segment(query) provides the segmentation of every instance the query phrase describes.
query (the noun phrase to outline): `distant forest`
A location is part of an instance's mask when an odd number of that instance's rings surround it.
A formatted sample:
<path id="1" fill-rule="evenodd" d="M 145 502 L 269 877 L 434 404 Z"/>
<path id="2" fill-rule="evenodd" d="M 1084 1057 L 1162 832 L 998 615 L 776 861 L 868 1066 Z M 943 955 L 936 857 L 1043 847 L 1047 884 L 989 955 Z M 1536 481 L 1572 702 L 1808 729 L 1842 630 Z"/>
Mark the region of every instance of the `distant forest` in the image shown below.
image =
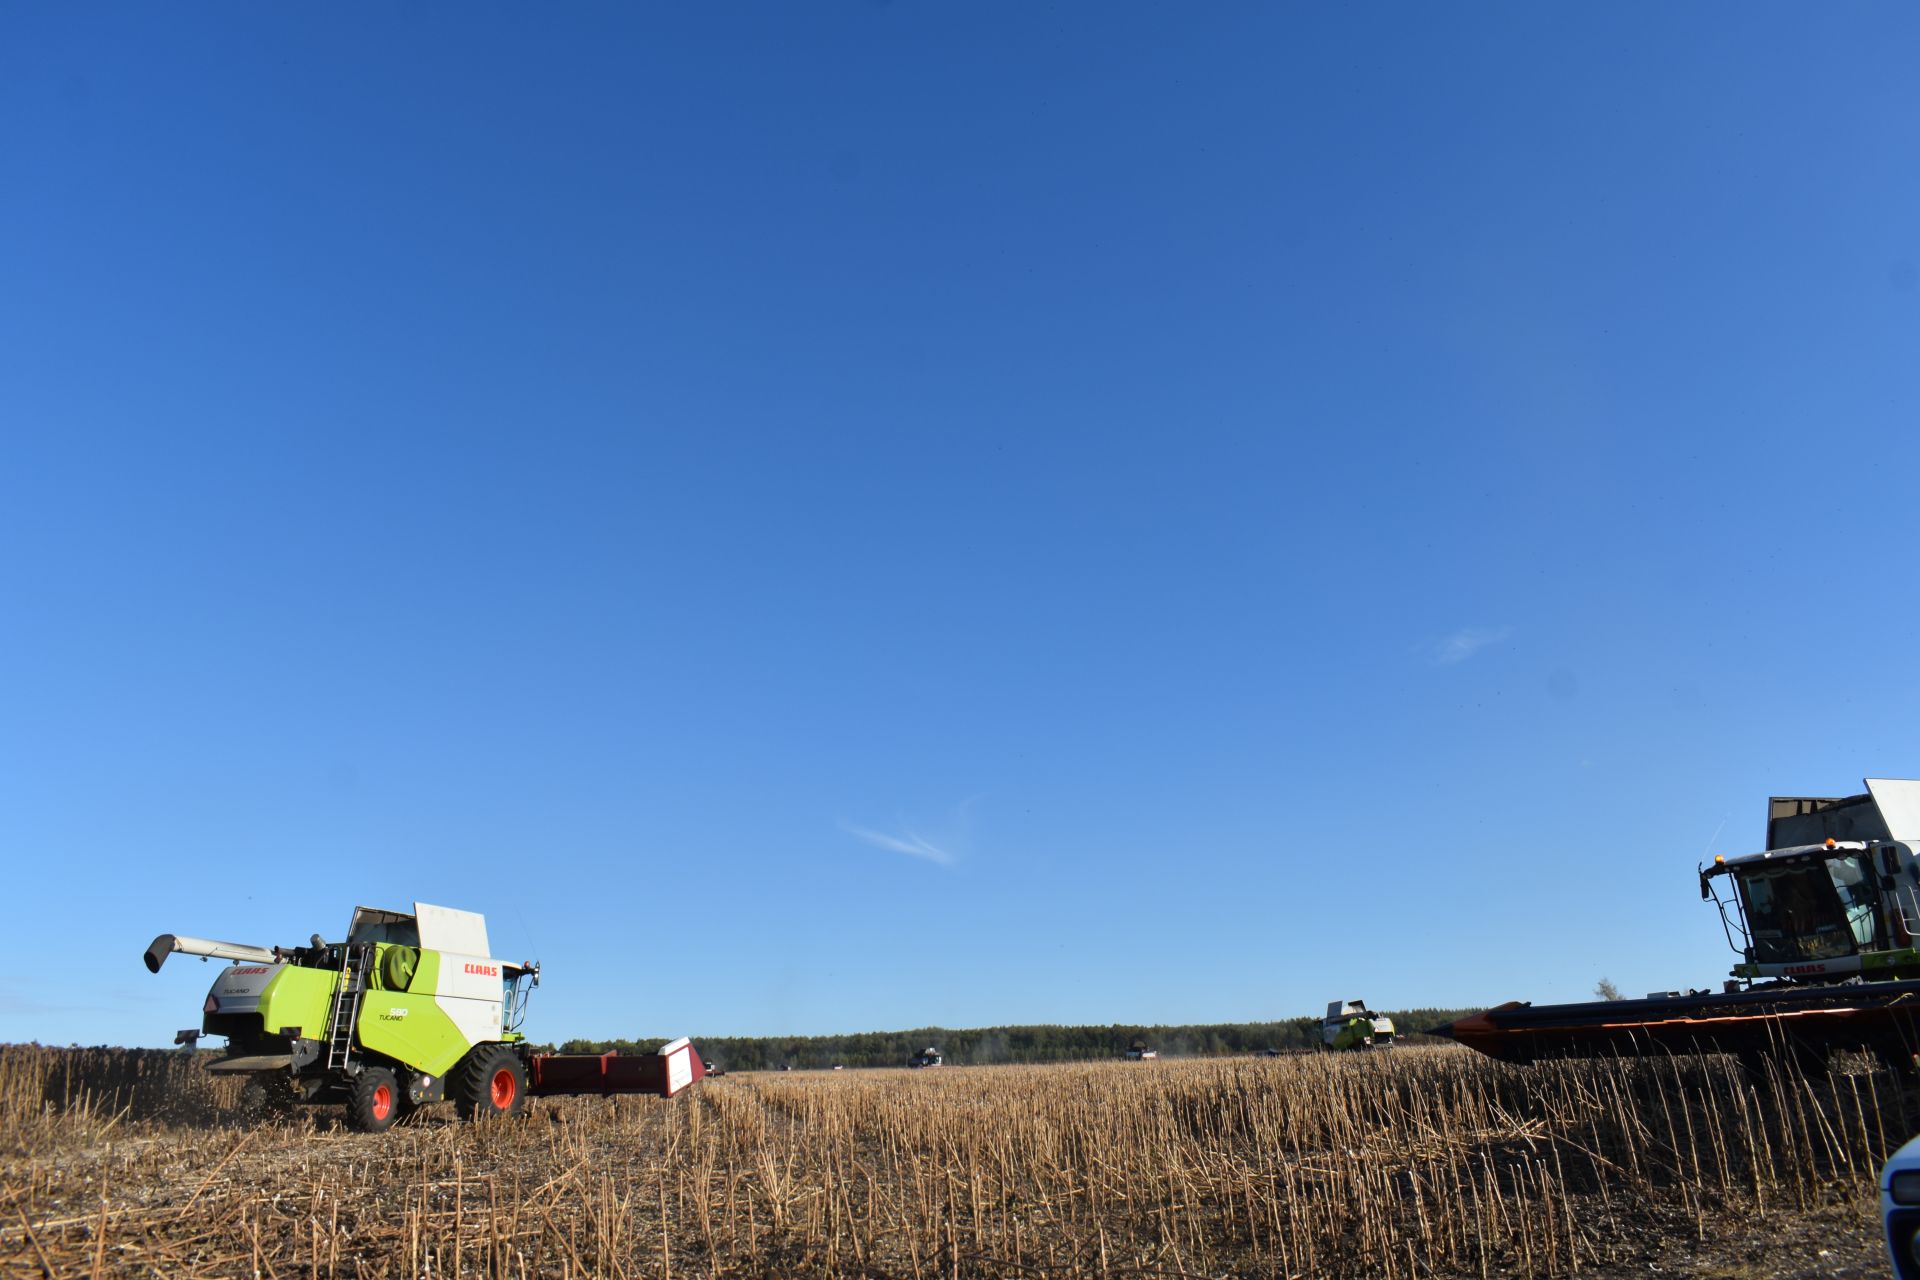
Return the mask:
<path id="1" fill-rule="evenodd" d="M 694 1037 L 694 1043 L 704 1060 L 730 1070 L 814 1069 L 906 1066 L 910 1058 L 929 1046 L 941 1050 L 947 1063 L 957 1065 L 1082 1061 L 1118 1058 L 1138 1042 L 1166 1057 L 1203 1057 L 1254 1054 L 1266 1049 L 1305 1050 L 1320 1045 L 1319 1018 L 1305 1017 L 1280 1021 L 1230 1024 L 1071 1026 L 1038 1025 L 959 1029 L 928 1027 L 910 1030 L 807 1037 Z M 1420 1032 L 1478 1010 L 1419 1009 L 1386 1011 L 1400 1035 L 1412 1042 L 1431 1041 Z M 563 1053 L 652 1053 L 665 1041 L 660 1038 L 631 1040 L 569 1040 L 558 1047 Z"/>

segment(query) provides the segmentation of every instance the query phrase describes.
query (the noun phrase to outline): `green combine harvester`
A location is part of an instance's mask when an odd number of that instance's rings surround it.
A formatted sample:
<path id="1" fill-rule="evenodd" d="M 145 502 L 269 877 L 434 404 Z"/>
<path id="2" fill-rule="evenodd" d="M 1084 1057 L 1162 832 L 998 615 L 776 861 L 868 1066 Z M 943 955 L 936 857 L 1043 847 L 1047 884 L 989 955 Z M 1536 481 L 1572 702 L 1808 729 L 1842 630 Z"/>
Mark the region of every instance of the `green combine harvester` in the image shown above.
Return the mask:
<path id="1" fill-rule="evenodd" d="M 642 1057 L 532 1054 L 520 1030 L 530 992 L 540 984 L 538 963 L 513 964 L 492 956 L 483 915 L 418 902 L 410 913 L 359 906 L 343 941 L 329 942 L 316 934 L 304 948 L 263 947 L 163 934 L 145 952 L 146 967 L 156 974 L 171 953 L 234 961 L 218 975 L 204 1004 L 202 1026 L 179 1032 L 175 1043 L 193 1045 L 206 1034 L 226 1038 L 227 1054 L 208 1068 L 214 1073 L 247 1075 L 250 1101 L 271 1111 L 301 1103 L 343 1103 L 350 1125 L 368 1132 L 381 1132 L 419 1106 L 451 1098 L 463 1119 L 520 1114 L 529 1096 L 588 1093 L 654 1093 L 670 1097 L 706 1074 L 698 1054 L 684 1037 Z"/>
<path id="2" fill-rule="evenodd" d="M 1321 1024 L 1322 1046 L 1327 1049 L 1344 1051 L 1391 1047 L 1397 1040 L 1396 1026 L 1390 1018 L 1369 1010 L 1362 999 L 1330 1002 Z"/>

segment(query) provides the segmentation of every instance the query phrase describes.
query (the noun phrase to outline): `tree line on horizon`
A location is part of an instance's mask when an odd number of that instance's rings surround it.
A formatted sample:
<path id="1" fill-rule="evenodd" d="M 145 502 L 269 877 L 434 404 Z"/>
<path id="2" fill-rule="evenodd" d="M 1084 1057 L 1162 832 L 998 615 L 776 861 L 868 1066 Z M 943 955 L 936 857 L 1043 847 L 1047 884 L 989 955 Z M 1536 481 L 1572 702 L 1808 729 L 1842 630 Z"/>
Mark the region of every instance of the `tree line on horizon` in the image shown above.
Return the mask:
<path id="1" fill-rule="evenodd" d="M 967 1029 L 925 1027 L 910 1030 L 799 1037 L 694 1037 L 694 1043 L 704 1061 L 730 1071 L 888 1067 L 905 1066 L 912 1057 L 928 1047 L 940 1049 L 947 1063 L 957 1065 L 1031 1064 L 1119 1058 L 1138 1044 L 1167 1057 L 1214 1057 L 1256 1054 L 1265 1050 L 1304 1051 L 1321 1046 L 1320 1018 L 1301 1017 L 1269 1022 L 1172 1025 L 1014 1025 Z M 1419 1009 L 1378 1011 L 1393 1019 L 1398 1035 L 1412 1042 L 1429 1041 L 1423 1030 L 1479 1010 Z M 651 1054 L 667 1041 L 663 1038 L 601 1040 L 571 1039 L 559 1045 L 559 1052 L 571 1054 Z"/>

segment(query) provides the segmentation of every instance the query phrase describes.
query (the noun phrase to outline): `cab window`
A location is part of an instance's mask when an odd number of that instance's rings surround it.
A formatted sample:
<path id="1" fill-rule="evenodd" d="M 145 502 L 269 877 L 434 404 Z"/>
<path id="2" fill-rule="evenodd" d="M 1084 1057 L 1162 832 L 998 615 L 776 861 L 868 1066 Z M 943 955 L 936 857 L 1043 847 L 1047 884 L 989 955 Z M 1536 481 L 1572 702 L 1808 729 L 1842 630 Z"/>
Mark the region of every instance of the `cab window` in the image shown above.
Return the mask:
<path id="1" fill-rule="evenodd" d="M 1836 958 L 1855 952 L 1857 942 L 1834 880 L 1825 864 L 1813 864 L 1750 872 L 1742 876 L 1739 883 L 1757 963 L 1788 963 Z M 1870 938 L 1871 913 L 1869 908 L 1867 923 Z"/>

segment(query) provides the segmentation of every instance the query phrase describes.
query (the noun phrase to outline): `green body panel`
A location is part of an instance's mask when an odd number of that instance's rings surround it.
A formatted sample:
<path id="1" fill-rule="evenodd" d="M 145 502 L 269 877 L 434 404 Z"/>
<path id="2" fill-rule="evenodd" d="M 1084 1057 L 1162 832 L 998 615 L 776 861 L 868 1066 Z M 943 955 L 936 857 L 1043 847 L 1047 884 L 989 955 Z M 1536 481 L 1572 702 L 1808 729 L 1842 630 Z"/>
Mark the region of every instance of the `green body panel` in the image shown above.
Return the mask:
<path id="1" fill-rule="evenodd" d="M 1862 952 L 1861 957 L 1862 970 L 1868 972 L 1893 974 L 1908 971 L 1920 970 L 1920 950 L 1909 947 L 1886 951 Z"/>
<path id="2" fill-rule="evenodd" d="M 443 961 L 442 953 L 396 944 L 376 945 L 359 1005 L 354 1036 L 359 1050 L 387 1057 L 409 1069 L 444 1077 L 474 1045 L 438 1000 Z M 259 1028 L 268 1036 L 287 1034 L 301 1040 L 325 1040 L 341 975 L 336 969 L 286 964 L 267 982 L 258 995 Z"/>
<path id="3" fill-rule="evenodd" d="M 407 992 L 396 992 L 373 986 L 362 997 L 357 1035 L 361 1048 L 388 1056 L 411 1068 L 436 1076 L 445 1076 L 472 1046 L 435 1000 L 440 960 L 439 953 L 422 949 Z"/>
<path id="4" fill-rule="evenodd" d="M 420 950 L 409 988 L 410 992 L 417 995 L 432 996 L 438 994 L 438 983 L 441 960 L 441 954 L 436 951 Z"/>
<path id="5" fill-rule="evenodd" d="M 1920 948 L 1907 947 L 1878 951 L 1859 951 L 1857 955 L 1859 972 L 1882 980 L 1909 976 L 1920 977 Z M 1744 962 L 1735 965 L 1731 971 L 1732 977 L 1755 980 L 1777 975 L 1793 966 L 1779 965 L 1765 966 Z M 1830 979 L 1843 977 L 1853 971 L 1845 962 L 1852 957 L 1834 957 L 1824 976 Z"/>
<path id="6" fill-rule="evenodd" d="M 328 970 L 288 966 L 275 976 L 262 991 L 259 1006 L 263 1030 L 269 1034 L 279 1034 L 283 1028 L 299 1028 L 297 1035 L 306 1038 L 318 1038 L 324 1034 L 338 975 Z"/>
<path id="7" fill-rule="evenodd" d="M 1365 1045 L 1373 1034 L 1373 1027 L 1370 1019 L 1355 1017 L 1348 1020 L 1336 1034 L 1331 1046 L 1336 1050 L 1353 1048 Z"/>

